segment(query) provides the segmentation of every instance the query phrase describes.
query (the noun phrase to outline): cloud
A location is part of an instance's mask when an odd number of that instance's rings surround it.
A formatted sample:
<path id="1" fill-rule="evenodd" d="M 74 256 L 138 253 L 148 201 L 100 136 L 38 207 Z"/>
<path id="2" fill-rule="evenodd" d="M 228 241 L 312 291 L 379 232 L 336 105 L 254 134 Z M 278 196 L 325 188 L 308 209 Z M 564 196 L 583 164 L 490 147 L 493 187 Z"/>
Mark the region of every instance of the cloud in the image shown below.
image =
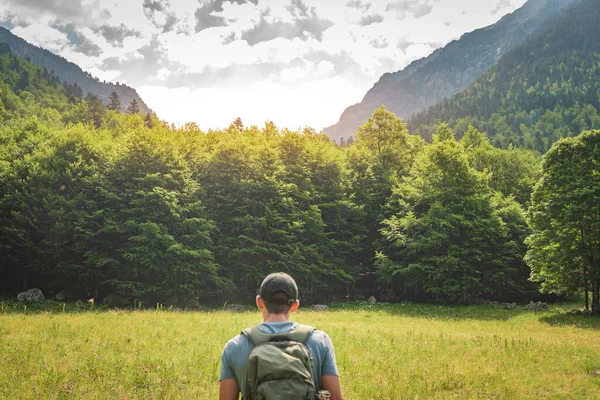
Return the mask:
<path id="1" fill-rule="evenodd" d="M 511 0 L 500 0 L 497 4 L 495 9 L 490 12 L 491 15 L 494 15 L 504 8 L 510 7 L 512 8 L 510 1 Z"/>
<path id="2" fill-rule="evenodd" d="M 166 11 L 166 6 L 168 6 L 168 2 L 165 2 L 161 0 L 144 0 L 143 7 L 146 10 L 151 13 L 156 12 L 162 12 Z"/>
<path id="3" fill-rule="evenodd" d="M 291 15 L 297 18 L 311 18 L 311 10 L 314 15 L 314 7 L 312 10 L 301 0 L 292 0 L 290 5 L 286 7 L 286 8 Z"/>
<path id="4" fill-rule="evenodd" d="M 398 19 L 400 20 L 405 19 L 408 14 L 412 14 L 416 18 L 420 18 L 425 16 L 431 13 L 433 9 L 433 2 L 436 0 L 401 0 L 396 2 L 388 4 L 386 7 L 386 11 L 395 11 Z"/>
<path id="5" fill-rule="evenodd" d="M 384 18 L 384 17 L 378 14 L 369 14 L 371 15 L 362 16 L 359 23 L 362 26 L 366 26 L 374 24 L 383 22 Z"/>
<path id="6" fill-rule="evenodd" d="M 227 1 L 240 5 L 250 3 L 257 5 L 259 0 L 209 0 L 202 2 L 201 6 L 194 13 L 196 21 L 195 28 L 196 33 L 200 32 L 203 30 L 215 27 L 222 27 L 227 26 L 227 19 L 223 16 L 218 14 L 223 12 L 223 4 Z"/>
<path id="7" fill-rule="evenodd" d="M 180 66 L 173 62 L 169 61 L 165 47 L 159 40 L 157 35 L 154 35 L 151 41 L 147 45 L 143 46 L 136 51 L 129 53 L 125 58 L 117 57 L 111 57 L 104 59 L 99 69 L 107 70 L 120 71 L 119 77 L 128 83 L 134 85 L 141 85 L 147 82 L 149 77 L 156 76 L 161 69 L 165 68 L 169 70 L 177 70 Z"/>
<path id="8" fill-rule="evenodd" d="M 157 28 L 162 29 L 163 33 L 171 32 L 175 27 L 179 20 L 175 13 L 171 11 L 171 8 L 169 0 L 144 0 L 143 5 L 143 9 L 147 19 Z"/>
<path id="9" fill-rule="evenodd" d="M 25 19 L 29 17 L 37 18 L 41 15 L 50 15 L 61 20 L 80 23 L 91 20 L 106 20 L 111 17 L 111 13 L 106 9 L 100 7 L 98 0 L 4 0 L 5 6 L 21 18 Z"/>
<path id="10" fill-rule="evenodd" d="M 274 81 L 285 80 L 285 72 L 290 70 L 307 71 L 311 70 L 313 64 L 309 64 L 304 60 L 297 58 L 288 62 L 269 61 L 250 64 L 242 64 L 236 63 L 222 68 L 210 67 L 206 67 L 200 72 L 194 72 L 178 71 L 166 77 L 162 83 L 165 86 L 172 88 L 189 88 L 193 89 L 206 88 L 217 88 L 226 89 L 246 86 L 251 83 L 267 79 Z"/>
<path id="11" fill-rule="evenodd" d="M 195 15 L 196 21 L 195 32 L 197 33 L 205 29 L 209 29 L 209 28 L 226 26 L 227 25 L 224 17 L 219 15 L 215 15 L 212 13 L 218 12 L 222 12 L 223 10 L 221 1 L 208 1 L 196 10 Z"/>
<path id="12" fill-rule="evenodd" d="M 241 38 L 252 46 L 262 42 L 266 42 L 278 38 L 284 38 L 290 40 L 297 38 L 304 40 L 311 38 L 321 41 L 325 30 L 334 25 L 332 21 L 319 18 L 314 7 L 309 8 L 304 4 L 302 0 L 293 0 L 290 6 L 287 7 L 288 12 L 293 16 L 291 23 L 274 17 L 267 21 L 268 11 L 261 14 L 259 22 L 252 28 L 242 32 Z"/>
<path id="13" fill-rule="evenodd" d="M 397 42 L 397 47 L 403 51 L 404 52 L 405 52 L 407 48 L 415 43 L 412 41 L 407 37 L 403 36 L 404 37 L 400 37 Z"/>
<path id="14" fill-rule="evenodd" d="M 8 2 L 33 10 L 50 13 L 64 17 L 70 18 L 77 17 L 85 16 L 85 10 L 81 0 L 8 0 Z"/>
<path id="15" fill-rule="evenodd" d="M 332 53 L 323 51 L 314 51 L 304 55 L 304 59 L 314 63 L 327 62 L 333 66 L 334 75 L 360 79 L 363 75 L 360 73 L 361 67 L 353 57 L 346 50 L 342 50 L 336 53 Z"/>
<path id="16" fill-rule="evenodd" d="M 71 23 L 65 24 L 58 21 L 55 21 L 49 25 L 51 27 L 66 35 L 69 42 L 68 46 L 74 51 L 90 57 L 99 57 L 102 53 L 101 47 L 91 41 L 81 33 L 77 31 L 75 25 Z"/>
<path id="17" fill-rule="evenodd" d="M 366 11 L 371 7 L 371 3 L 363 3 L 359 0 L 352 0 L 347 3 L 346 2 L 346 7 L 348 8 L 363 9 L 361 10 Z"/>
<path id="18" fill-rule="evenodd" d="M 389 42 L 388 44 L 387 38 L 383 37 L 379 37 L 381 38 L 377 38 L 370 41 L 370 45 L 375 48 L 378 49 L 384 49 L 389 47 Z"/>
<path id="19" fill-rule="evenodd" d="M 122 22 L 119 26 L 111 26 L 106 24 L 101 26 L 94 29 L 94 33 L 99 34 L 103 37 L 110 43 L 122 47 L 124 40 L 128 37 L 141 37 L 141 32 L 134 29 L 130 29 L 125 26 Z"/>

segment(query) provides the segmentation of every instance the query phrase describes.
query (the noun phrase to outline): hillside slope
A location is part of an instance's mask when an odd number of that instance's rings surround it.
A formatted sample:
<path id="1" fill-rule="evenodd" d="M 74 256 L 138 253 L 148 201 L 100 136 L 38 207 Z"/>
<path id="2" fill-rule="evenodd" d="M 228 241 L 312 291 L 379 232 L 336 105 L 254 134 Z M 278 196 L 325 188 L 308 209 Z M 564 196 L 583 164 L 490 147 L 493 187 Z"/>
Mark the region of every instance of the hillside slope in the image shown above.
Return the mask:
<path id="1" fill-rule="evenodd" d="M 120 96 L 122 108 L 123 112 L 135 97 L 140 106 L 140 111 L 145 113 L 151 111 L 135 90 L 129 86 L 100 81 L 81 69 L 80 67 L 49 51 L 33 45 L 13 34 L 7 29 L 0 27 L 0 43 L 5 43 L 9 45 L 13 54 L 21 58 L 28 59 L 34 64 L 44 67 L 49 71 L 54 73 L 61 81 L 65 81 L 71 84 L 76 84 L 82 88 L 84 97 L 89 92 L 99 97 L 104 104 L 108 103 L 110 94 L 114 91 Z"/>
<path id="2" fill-rule="evenodd" d="M 504 17 L 494 25 L 465 34 L 458 40 L 452 42 L 423 59 L 417 60 L 401 71 L 384 74 L 372 89 L 368 91 L 361 103 L 353 105 L 345 110 L 337 124 L 324 129 L 323 133 L 335 140 L 353 135 L 356 128 L 364 123 L 380 105 L 384 105 L 391 111 L 403 118 L 408 118 L 441 100 L 449 97 L 465 88 L 486 70 L 497 62 L 502 55 L 521 44 L 550 18 L 576 0 L 529 0 L 523 7 Z"/>
<path id="3" fill-rule="evenodd" d="M 532 36 L 526 43 L 503 56 L 496 65 L 478 79 L 464 91 L 414 117 L 408 122 L 412 131 L 428 138 L 435 129 L 438 122 L 447 121 L 460 135 L 470 123 L 480 130 L 487 132 L 495 144 L 501 146 L 524 146 L 543 152 L 547 151 L 553 142 L 562 137 L 575 135 L 586 129 L 600 129 L 600 40 L 600 8 L 597 0 L 581 0 L 556 18 L 550 26 Z"/>

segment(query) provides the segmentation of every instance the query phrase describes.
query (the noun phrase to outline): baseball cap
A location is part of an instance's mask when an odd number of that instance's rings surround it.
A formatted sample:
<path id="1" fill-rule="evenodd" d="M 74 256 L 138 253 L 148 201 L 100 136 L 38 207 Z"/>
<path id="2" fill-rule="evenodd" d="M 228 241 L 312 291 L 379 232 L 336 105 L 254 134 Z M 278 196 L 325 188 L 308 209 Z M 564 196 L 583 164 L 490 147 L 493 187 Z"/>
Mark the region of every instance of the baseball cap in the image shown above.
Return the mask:
<path id="1" fill-rule="evenodd" d="M 294 301 L 298 299 L 298 288 L 294 279 L 289 274 L 278 272 L 280 273 L 273 273 L 265 277 L 261 285 L 259 294 L 263 301 L 273 303 L 272 295 L 277 292 L 283 292 L 287 297 L 287 303 L 291 305 Z"/>

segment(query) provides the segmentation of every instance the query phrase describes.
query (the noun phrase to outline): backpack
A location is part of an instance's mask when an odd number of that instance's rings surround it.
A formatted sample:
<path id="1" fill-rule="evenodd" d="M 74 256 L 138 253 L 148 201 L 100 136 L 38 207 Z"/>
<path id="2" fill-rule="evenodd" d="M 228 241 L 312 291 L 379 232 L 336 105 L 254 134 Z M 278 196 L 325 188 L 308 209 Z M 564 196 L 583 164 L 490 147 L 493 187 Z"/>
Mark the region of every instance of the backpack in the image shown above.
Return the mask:
<path id="1" fill-rule="evenodd" d="M 313 374 L 313 361 L 309 350 L 304 343 L 316 328 L 305 325 L 297 325 L 295 329 L 289 332 L 278 334 L 267 334 L 262 332 L 256 327 L 246 329 L 241 332 L 255 345 L 249 356 L 246 368 L 248 380 L 247 393 L 243 396 L 243 400 L 313 400 L 317 397 Z"/>

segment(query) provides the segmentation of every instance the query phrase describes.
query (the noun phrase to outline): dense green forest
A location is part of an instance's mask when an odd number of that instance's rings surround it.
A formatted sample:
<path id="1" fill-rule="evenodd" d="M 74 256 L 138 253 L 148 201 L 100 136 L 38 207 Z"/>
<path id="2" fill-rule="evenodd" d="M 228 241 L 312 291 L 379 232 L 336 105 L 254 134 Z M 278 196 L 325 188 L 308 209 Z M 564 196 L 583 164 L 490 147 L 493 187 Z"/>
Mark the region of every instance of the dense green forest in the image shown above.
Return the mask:
<path id="1" fill-rule="evenodd" d="M 65 291 L 71 299 L 117 297 L 150 305 L 160 302 L 179 306 L 252 300 L 263 277 L 271 271 L 287 271 L 297 278 L 304 302 L 358 299 L 375 294 L 379 299 L 468 303 L 484 300 L 526 300 L 538 296 L 539 284 L 528 281 L 531 269 L 525 264 L 526 238 L 532 233 L 525 214 L 535 184 L 542 173 L 539 155 L 528 149 L 494 147 L 486 136 L 470 126 L 458 142 L 449 126 L 440 124 L 430 144 L 409 132 L 405 123 L 382 107 L 358 130 L 355 142 L 341 147 L 308 127 L 298 133 L 282 129 L 267 121 L 263 127 L 245 127 L 239 118 L 226 130 L 202 132 L 193 122 L 177 129 L 149 114 L 143 115 L 136 104 L 128 104 L 129 114 L 119 112 L 117 95 L 106 106 L 92 95 L 82 99 L 78 88 L 62 83 L 52 74 L 12 55 L 5 45 L 0 56 L 0 293 L 13 294 L 26 288 L 39 287 L 49 294 Z M 579 279 L 575 284 L 547 286 L 549 292 L 571 293 L 588 287 L 590 279 Z"/>
<path id="2" fill-rule="evenodd" d="M 411 118 L 409 125 L 411 130 L 429 139 L 435 131 L 439 122 L 446 122 L 458 132 L 464 132 L 470 124 L 489 135 L 494 145 L 503 147 L 514 146 L 526 147 L 544 154 L 557 139 L 576 135 L 586 129 L 600 129 L 600 41 L 600 9 L 596 0 L 582 0 L 558 16 L 547 29 L 535 34 L 528 42 L 503 56 L 495 66 L 491 68 L 464 91 Z"/>

